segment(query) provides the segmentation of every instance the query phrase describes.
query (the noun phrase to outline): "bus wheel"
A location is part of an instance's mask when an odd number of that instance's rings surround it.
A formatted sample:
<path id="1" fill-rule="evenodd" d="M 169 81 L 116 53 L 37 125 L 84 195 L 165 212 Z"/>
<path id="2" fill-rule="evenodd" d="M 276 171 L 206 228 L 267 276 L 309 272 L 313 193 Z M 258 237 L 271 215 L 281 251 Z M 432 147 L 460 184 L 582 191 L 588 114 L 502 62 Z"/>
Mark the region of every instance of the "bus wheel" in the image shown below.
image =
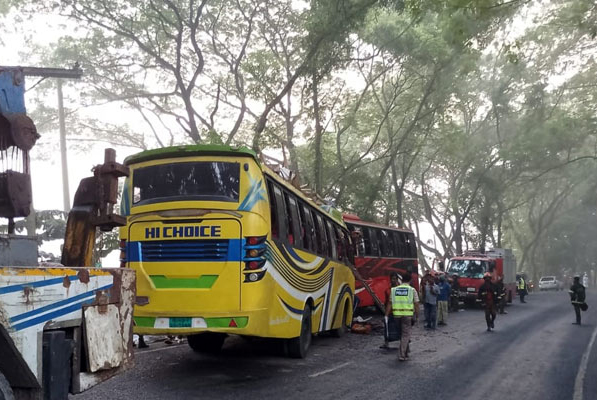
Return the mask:
<path id="1" fill-rule="evenodd" d="M 225 339 L 227 335 L 223 333 L 206 332 L 204 333 L 189 335 L 187 338 L 188 343 L 191 348 L 194 352 L 201 353 L 212 353 L 210 354 L 218 353 L 221 349 Z"/>
<path id="2" fill-rule="evenodd" d="M 311 308 L 309 304 L 306 304 L 303 312 L 301 324 L 300 335 L 295 338 L 289 339 L 287 343 L 288 351 L 290 357 L 295 358 L 305 358 L 307 354 L 309 348 L 311 344 L 312 337 L 311 328 L 312 323 L 311 320 Z"/>
<path id="3" fill-rule="evenodd" d="M 349 308 L 349 302 L 345 300 L 344 308 L 341 321 L 341 325 L 339 328 L 332 330 L 331 335 L 337 338 L 343 337 L 349 330 L 351 326 L 347 323 Z"/>
<path id="4" fill-rule="evenodd" d="M 0 400 L 14 400 L 14 397 L 13 392 L 9 383 L 2 373 L 0 373 Z"/>

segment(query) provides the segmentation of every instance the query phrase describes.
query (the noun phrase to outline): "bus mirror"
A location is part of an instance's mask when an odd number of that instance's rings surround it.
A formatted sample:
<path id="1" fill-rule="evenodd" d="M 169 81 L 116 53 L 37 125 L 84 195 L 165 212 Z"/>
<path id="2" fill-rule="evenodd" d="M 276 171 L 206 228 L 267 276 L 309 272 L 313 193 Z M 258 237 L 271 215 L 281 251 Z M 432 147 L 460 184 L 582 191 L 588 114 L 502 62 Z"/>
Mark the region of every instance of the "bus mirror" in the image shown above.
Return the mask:
<path id="1" fill-rule="evenodd" d="M 445 271 L 445 265 L 443 261 L 439 261 L 438 266 L 439 270 L 443 272 Z"/>

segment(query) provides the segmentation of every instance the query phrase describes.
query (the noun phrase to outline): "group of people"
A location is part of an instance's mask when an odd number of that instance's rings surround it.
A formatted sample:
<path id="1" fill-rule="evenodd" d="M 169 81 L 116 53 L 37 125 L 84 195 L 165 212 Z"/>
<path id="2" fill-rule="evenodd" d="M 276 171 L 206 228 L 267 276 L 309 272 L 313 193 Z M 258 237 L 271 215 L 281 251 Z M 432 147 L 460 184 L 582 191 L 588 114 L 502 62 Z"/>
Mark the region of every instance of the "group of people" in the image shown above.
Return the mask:
<path id="1" fill-rule="evenodd" d="M 425 329 L 436 329 L 436 325 L 446 325 L 448 311 L 451 307 L 447 303 L 452 303 L 454 287 L 459 288 L 458 275 L 453 278 L 451 286 L 444 275 L 434 276 L 427 272 L 421 280 L 421 290 L 420 295 L 411 283 L 411 276 L 408 272 L 402 276 L 393 271 L 391 278 L 391 288 L 387 294 L 386 311 L 386 322 L 391 315 L 396 320 L 401 332 L 400 336 L 399 361 L 405 361 L 409 359 L 409 346 L 412 327 L 419 318 L 419 303 L 424 303 Z M 494 284 L 491 273 L 485 273 L 483 282 L 478 291 L 477 300 L 484 306 L 487 331 L 494 330 L 497 313 L 508 314 L 505 310 L 507 291 L 501 276 Z M 575 324 L 581 325 L 581 310 L 585 310 L 589 307 L 585 304 L 585 288 L 580 282 L 580 276 L 576 275 L 569 291 L 571 301 L 575 311 L 576 319 Z M 518 291 L 523 303 L 526 290 L 524 278 L 520 276 L 518 283 Z M 385 342 L 384 347 L 388 347 L 388 337 Z"/>

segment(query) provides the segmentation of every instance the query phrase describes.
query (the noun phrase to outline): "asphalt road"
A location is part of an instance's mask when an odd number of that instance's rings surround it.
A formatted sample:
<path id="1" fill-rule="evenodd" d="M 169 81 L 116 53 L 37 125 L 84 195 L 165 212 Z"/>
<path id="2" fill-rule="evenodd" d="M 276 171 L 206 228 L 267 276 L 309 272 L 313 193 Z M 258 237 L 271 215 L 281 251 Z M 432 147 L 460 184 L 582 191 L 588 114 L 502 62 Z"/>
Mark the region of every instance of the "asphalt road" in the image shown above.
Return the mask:
<path id="1" fill-rule="evenodd" d="M 508 307 L 508 315 L 498 316 L 495 332 L 486 332 L 483 311 L 469 310 L 451 314 L 447 326 L 432 332 L 416 329 L 411 346 L 411 361 L 399 363 L 397 350 L 381 350 L 382 333 L 366 335 L 350 334 L 343 338 L 316 337 L 307 360 L 298 360 L 285 358 L 278 342 L 233 338 L 228 340 L 220 356 L 206 356 L 193 353 L 186 344 L 168 346 L 158 342 L 136 353 L 136 368 L 72 398 L 76 400 L 97 399 L 290 399 L 457 399 L 592 400 L 597 399 L 597 343 L 588 351 L 590 342 L 597 334 L 597 293 L 589 292 L 587 301 L 591 308 L 583 314 L 583 326 L 572 325 L 574 313 L 566 292 L 530 294 L 527 304 L 515 303 Z"/>

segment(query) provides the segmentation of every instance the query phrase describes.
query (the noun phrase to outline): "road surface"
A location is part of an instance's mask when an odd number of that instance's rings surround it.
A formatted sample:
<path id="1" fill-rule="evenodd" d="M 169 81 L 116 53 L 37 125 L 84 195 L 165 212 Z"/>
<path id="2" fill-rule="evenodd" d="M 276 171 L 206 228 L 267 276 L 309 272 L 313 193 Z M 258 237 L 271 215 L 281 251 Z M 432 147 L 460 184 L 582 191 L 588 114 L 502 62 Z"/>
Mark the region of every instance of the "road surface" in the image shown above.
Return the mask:
<path id="1" fill-rule="evenodd" d="M 485 332 L 484 313 L 480 310 L 468 310 L 450 314 L 448 325 L 433 332 L 415 329 L 411 349 L 411 361 L 399 362 L 397 350 L 383 350 L 379 348 L 383 338 L 377 334 L 363 335 L 350 334 L 343 338 L 316 337 L 307 360 L 285 359 L 277 342 L 234 338 L 227 340 L 220 356 L 206 356 L 193 353 L 186 344 L 168 346 L 161 343 L 152 344 L 150 348 L 136 351 L 136 368 L 71 399 L 76 400 L 107 399 L 288 399 L 455 399 L 597 400 L 597 346 L 595 337 L 597 333 L 597 293 L 588 292 L 587 301 L 591 308 L 583 314 L 583 326 L 572 325 L 574 313 L 566 292 L 551 292 L 530 294 L 527 304 L 514 303 L 507 308 L 508 315 L 498 316 L 495 332 Z"/>

